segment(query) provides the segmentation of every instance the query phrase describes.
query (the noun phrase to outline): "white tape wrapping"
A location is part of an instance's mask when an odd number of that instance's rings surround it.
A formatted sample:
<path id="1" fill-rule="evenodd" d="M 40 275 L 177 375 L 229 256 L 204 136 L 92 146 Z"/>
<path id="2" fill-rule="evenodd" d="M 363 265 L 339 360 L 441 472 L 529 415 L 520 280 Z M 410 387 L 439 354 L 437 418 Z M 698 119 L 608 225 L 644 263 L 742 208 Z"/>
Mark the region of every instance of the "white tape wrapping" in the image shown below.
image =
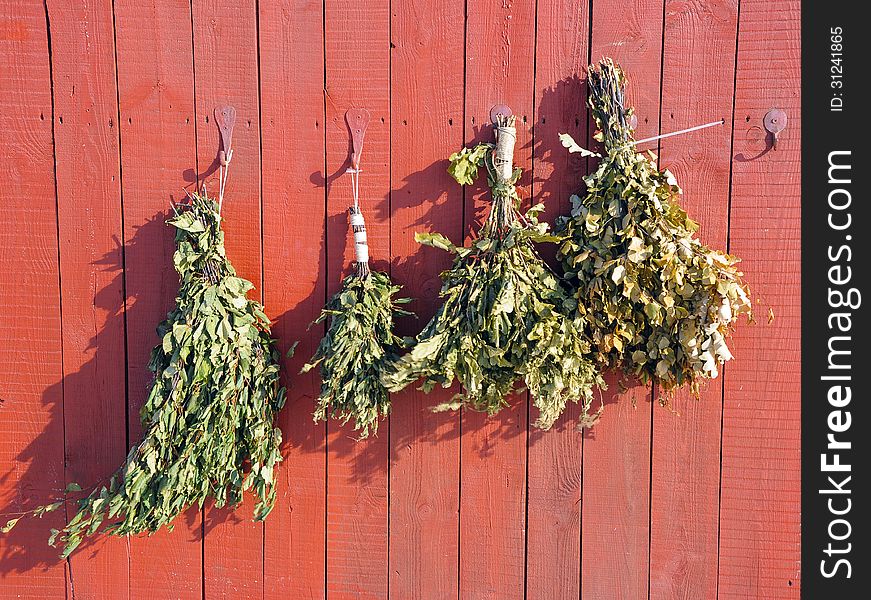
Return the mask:
<path id="1" fill-rule="evenodd" d="M 366 237 L 366 232 L 365 231 L 359 231 L 354 233 L 355 247 L 355 253 L 356 261 L 362 263 L 368 262 L 369 258 L 369 252 Z"/>
<path id="2" fill-rule="evenodd" d="M 356 262 L 361 263 L 367 263 L 369 259 L 369 251 L 367 241 L 364 218 L 362 213 L 352 213 L 350 215 L 350 222 L 354 231 L 354 245 Z"/>
<path id="3" fill-rule="evenodd" d="M 496 128 L 496 145 L 494 153 L 494 161 L 499 179 L 503 183 L 509 180 L 513 173 L 513 157 L 516 139 L 516 128 L 512 126 L 500 126 Z"/>

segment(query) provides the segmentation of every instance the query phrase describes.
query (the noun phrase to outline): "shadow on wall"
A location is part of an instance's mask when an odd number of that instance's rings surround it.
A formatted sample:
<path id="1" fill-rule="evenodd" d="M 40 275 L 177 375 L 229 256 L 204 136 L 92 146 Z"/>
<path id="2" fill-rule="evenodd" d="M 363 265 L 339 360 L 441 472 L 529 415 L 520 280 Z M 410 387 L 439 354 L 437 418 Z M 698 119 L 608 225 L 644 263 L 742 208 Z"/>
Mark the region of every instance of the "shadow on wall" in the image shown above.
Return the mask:
<path id="1" fill-rule="evenodd" d="M 576 76 L 561 81 L 543 93 L 533 140 L 517 151 L 534 151 L 537 163 L 551 165 L 544 176 L 534 178 L 527 170 L 520 183 L 526 201 L 532 184 L 535 201 L 545 201 L 548 221 L 567 211 L 569 190 L 579 190 L 587 161 L 567 153 L 558 141 L 557 129 L 569 122 L 568 131 L 580 141 L 586 137 L 585 83 Z M 290 446 L 303 453 L 322 453 L 325 449 L 325 426 L 309 421 L 318 392 L 317 374 L 299 380 L 298 369 L 312 354 L 324 329 L 318 326 L 292 359 L 284 358 L 284 352 L 294 340 L 284 339 L 290 331 L 301 332 L 300 323 L 312 321 L 314 305 L 323 305 L 323 298 L 308 297 L 275 319 L 273 334 L 281 339 L 283 378 L 289 390 L 299 381 L 308 391 L 291 394 L 291 404 L 276 418 L 284 433 L 285 453 Z M 412 174 L 373 207 L 379 220 L 386 221 L 392 212 L 415 203 L 416 219 L 409 226 L 424 226 L 433 222 L 459 224 L 458 192 L 446 194 L 446 185 L 457 186 L 446 174 L 448 157 Z M 456 440 L 462 433 L 474 434 L 474 427 L 486 427 L 489 442 L 527 434 L 518 424 L 516 410 L 504 410 L 490 419 L 449 419 L 436 430 L 391 432 L 387 421 L 381 425 L 380 436 L 390 435 L 391 448 Z M 45 568 L 59 563 L 58 551 L 44 543 L 58 518 L 23 522 L 5 537 L 0 557 L 0 573 L 21 572 L 40 567 Z M 49 466 L 43 462 L 43 448 L 55 442 L 42 433 L 18 454 L 15 466 L 27 465 L 15 495 L 0 511 L 5 516 L 52 500 L 37 494 Z M 161 251 L 154 242 L 164 238 L 166 214 L 158 213 L 139 228 L 125 246 L 126 264 L 157 265 L 155 258 Z M 452 258 L 448 253 L 421 246 L 407 257 L 374 257 L 372 268 L 410 274 L 431 274 L 434 261 L 446 269 Z M 396 326 L 402 334 L 411 335 L 422 329 L 439 305 L 440 278 L 426 275 L 413 284 L 423 297 L 409 305 L 421 318 L 402 318 Z M 489 208 L 485 173 L 465 194 L 465 235 L 474 232 Z M 374 473 L 383 473 L 388 468 L 382 446 L 369 443 L 354 455 L 354 473 L 364 484 Z M 196 537 L 187 541 L 200 542 L 203 533 L 230 519 L 234 523 L 251 517 L 243 513 L 206 509 L 202 530 L 195 528 L 198 510 L 190 509 L 183 517 Z M 106 329 L 122 327 L 125 319 L 124 306 L 109 286 L 95 298 L 95 306 L 110 313 Z M 63 407 L 55 400 L 62 397 L 58 384 L 43 394 L 51 416 L 43 432 L 57 432 L 63 426 Z M 97 353 L 79 372 L 66 375 L 68 387 L 77 389 L 75 378 L 94 371 L 102 354 L 99 331 L 88 346 Z M 329 217 L 326 224 L 331 239 L 348 240 L 349 226 L 346 212 Z M 334 174 L 312 173 L 309 180 L 316 186 L 330 186 L 345 172 L 346 162 Z M 119 251 L 112 251 L 96 264 L 123 277 Z M 140 324 L 135 297 L 127 298 L 126 322 Z M 351 267 L 346 262 L 339 273 L 329 273 L 328 289 L 336 289 Z M 475 126 L 473 143 L 492 140 L 492 127 Z M 607 404 L 617 401 L 617 377 L 608 377 L 612 387 L 600 397 Z M 98 552 L 101 538 L 87 539 L 78 552 Z M 342 444 L 330 449 L 332 456 L 344 457 L 352 444 Z M 86 492 L 108 480 L 111 471 L 98 481 L 81 481 Z M 290 413 L 309 419 L 305 425 L 289 422 Z M 559 430 L 576 425 L 564 417 L 554 427 Z M 509 400 L 513 407 L 526 399 L 525 394 L 518 394 Z M 325 258 L 326 236 L 322 236 L 320 257 Z M 0 476 L 0 486 L 11 477 L 11 470 Z M 494 445 L 482 445 L 481 454 L 487 455 Z M 341 430 L 353 438 L 350 424 Z M 67 513 L 72 517 L 75 507 L 70 503 Z M 171 269 L 169 263 L 155 268 Z M 552 261 L 552 252 L 542 252 Z M 179 527 L 173 535 L 183 535 Z"/>
<path id="2" fill-rule="evenodd" d="M 63 382 L 44 390 L 43 398 L 50 411 L 50 420 L 43 429 L 15 458 L 15 462 L 6 473 L 0 476 L 0 488 L 11 478 L 13 468 L 24 468 L 14 497 L 0 509 L 5 521 L 16 513 L 49 503 L 63 496 L 63 489 L 44 490 L 45 473 L 52 467 L 45 463 L 45 448 L 58 443 L 56 439 L 49 439 L 49 434 L 63 429 L 63 407 L 54 399 L 62 399 L 64 385 L 69 389 L 86 389 L 92 380 L 94 371 L 118 358 L 104 355 L 108 350 L 99 343 L 107 331 L 124 330 L 125 311 L 117 293 L 118 285 L 106 285 L 94 298 L 94 306 L 108 313 L 107 321 L 103 329 L 90 340 L 88 350 L 94 350 L 94 356 L 77 371 L 66 375 Z M 0 573 L 23 572 L 36 568 L 46 568 L 60 563 L 59 553 L 61 549 L 48 546 L 47 541 L 52 527 L 61 528 L 64 513 L 58 511 L 40 519 L 25 517 L 9 534 L 4 534 L 0 560 Z M 164 239 L 167 215 L 159 212 L 141 226 L 125 246 L 126 263 L 141 265 L 155 264 L 154 255 L 161 252 L 157 241 Z M 105 484 L 115 471 L 104 472 L 98 480 L 77 481 L 83 488 L 82 494 L 70 494 L 65 513 L 71 518 L 76 510 L 75 498 L 88 494 L 95 487 Z M 116 278 L 124 277 L 123 265 L 119 263 L 122 253 L 115 250 L 93 263 L 108 272 L 117 273 Z M 77 552 L 97 553 L 100 549 L 102 536 L 85 539 Z M 137 304 L 135 297 L 127 297 L 126 319 L 132 322 L 142 322 L 136 318 Z M 197 510 L 190 510 L 183 516 L 192 526 L 197 520 Z M 102 435 L 126 437 L 126 431 L 106 431 Z M 116 400 L 121 411 L 128 400 L 123 396 Z M 119 454 L 117 467 L 122 465 L 124 457 Z M 77 383 L 76 378 L 82 378 L 82 383 Z M 158 341 L 155 333 L 152 341 Z"/>
<path id="3" fill-rule="evenodd" d="M 583 191 L 583 177 L 588 171 L 588 160 L 577 154 L 571 154 L 561 144 L 558 134 L 569 133 L 581 146 L 588 147 L 587 133 L 595 130 L 595 125 L 586 106 L 587 87 L 586 80 L 574 75 L 559 81 L 543 91 L 537 110 L 534 138 L 535 176 L 532 182 L 535 193 L 535 202 L 544 202 L 546 209 L 545 215 L 551 223 L 560 214 L 567 214 L 570 207 L 569 195 Z"/>
<path id="4" fill-rule="evenodd" d="M 408 230 L 402 233 L 411 241 L 415 232 L 438 231 L 456 244 L 462 244 L 462 239 L 457 239 L 462 227 L 462 189 L 447 172 L 449 161 L 445 158 L 406 176 L 398 189 L 394 189 L 374 205 L 374 211 L 378 219 L 386 221 L 393 215 L 403 215 L 404 227 Z M 398 296 L 411 297 L 413 301 L 408 307 L 418 318 L 401 318 L 397 323 L 397 334 L 405 336 L 416 335 L 435 313 L 441 303 L 439 295 L 442 285 L 439 273 L 451 266 L 453 255 L 443 250 L 412 242 L 413 252 L 403 255 L 391 256 L 391 270 L 397 283 L 403 284 L 403 289 Z M 415 219 L 406 222 L 405 212 L 415 214 Z M 439 223 L 440 227 L 433 227 L 432 223 Z M 403 275 L 401 281 L 397 274 Z"/>
<path id="5" fill-rule="evenodd" d="M 533 141 L 534 165 L 532 183 L 533 196 L 532 203 L 544 203 L 545 209 L 540 218 L 550 223 L 553 229 L 557 217 L 570 212 L 570 195 L 584 192 L 583 176 L 589 172 L 589 161 L 577 154 L 570 154 L 561 144 L 558 134 L 569 133 L 581 146 L 588 147 L 587 132 L 594 129 L 585 104 L 587 93 L 586 80 L 574 75 L 559 81 L 543 91 L 537 110 Z M 540 254 L 548 264 L 559 272 L 560 267 L 556 258 L 556 244 L 539 245 Z"/>

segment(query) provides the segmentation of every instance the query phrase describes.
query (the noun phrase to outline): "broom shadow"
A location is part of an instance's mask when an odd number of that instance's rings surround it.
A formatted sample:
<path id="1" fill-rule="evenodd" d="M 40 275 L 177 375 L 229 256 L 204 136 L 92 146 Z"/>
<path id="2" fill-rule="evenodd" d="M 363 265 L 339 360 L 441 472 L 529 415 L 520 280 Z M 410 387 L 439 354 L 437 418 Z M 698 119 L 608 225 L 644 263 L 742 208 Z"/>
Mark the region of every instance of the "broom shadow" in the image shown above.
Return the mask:
<path id="1" fill-rule="evenodd" d="M 55 453 L 50 449 L 57 444 L 57 436 L 64 428 L 64 391 L 88 389 L 93 385 L 94 373 L 119 360 L 110 344 L 102 342 L 125 331 L 125 322 L 143 322 L 136 316 L 145 304 L 132 297 L 125 299 L 118 291 L 124 289 L 121 241 L 116 239 L 117 248 L 107 253 L 93 264 L 114 275 L 114 279 L 94 296 L 94 306 L 107 314 L 105 324 L 88 343 L 87 350 L 94 354 L 78 371 L 64 375 L 62 380 L 43 391 L 42 400 L 49 412 L 49 419 L 39 434 L 19 452 L 10 468 L 0 476 L 0 487 L 4 487 L 15 472 L 23 470 L 13 495 L 0 510 L 0 515 L 13 515 L 62 498 L 67 483 L 63 470 L 46 486 L 47 474 L 57 473 L 59 467 L 46 461 Z M 61 549 L 48 546 L 47 541 L 51 527 L 60 529 L 66 521 L 63 511 L 59 510 L 39 519 L 25 516 L 12 531 L 4 535 L 0 561 L 0 573 L 21 573 L 36 569 L 46 570 L 60 563 L 59 553 Z M 157 213 L 138 228 L 124 246 L 123 257 L 127 264 L 147 265 L 158 263 L 157 253 L 173 251 L 161 248 L 172 236 L 167 234 L 165 221 L 169 214 Z M 86 496 L 94 487 L 106 484 L 126 457 L 126 421 L 124 430 L 99 432 L 105 436 L 118 436 L 111 452 L 118 461 L 102 473 L 75 481 L 83 487 L 83 492 L 67 494 L 66 514 L 71 518 L 76 511 L 75 499 Z M 98 534 L 86 538 L 75 552 L 94 556 L 101 551 L 105 535 Z M 113 401 L 119 411 L 125 414 L 127 397 L 123 394 Z M 137 398 L 140 405 L 144 400 L 147 390 L 129 390 L 130 398 Z M 87 464 L 96 457 L 82 456 L 80 447 L 74 453 L 79 464 Z M 192 510 L 182 516 L 192 527 L 196 521 L 198 511 Z M 154 333 L 152 342 L 159 342 Z M 137 416 L 133 412 L 130 416 L 131 421 Z M 140 441 L 131 439 L 131 445 Z"/>

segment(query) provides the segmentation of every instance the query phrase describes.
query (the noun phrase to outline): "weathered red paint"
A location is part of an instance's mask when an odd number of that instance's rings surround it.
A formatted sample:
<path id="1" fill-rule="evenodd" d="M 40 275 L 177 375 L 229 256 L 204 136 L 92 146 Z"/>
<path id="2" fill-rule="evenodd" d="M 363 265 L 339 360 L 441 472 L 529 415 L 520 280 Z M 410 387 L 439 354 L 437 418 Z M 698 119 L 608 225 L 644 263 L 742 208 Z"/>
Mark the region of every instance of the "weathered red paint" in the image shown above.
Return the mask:
<path id="1" fill-rule="evenodd" d="M 463 30 L 455 25 L 463 19 L 464 1 L 450 0 L 439 3 L 396 3 L 391 18 L 393 48 L 391 67 L 391 156 L 402 156 L 403 160 L 390 160 L 391 193 L 371 206 L 384 216 L 389 212 L 392 256 L 391 273 L 394 280 L 404 285 L 402 295 L 416 299 L 410 306 L 419 318 L 404 318 L 398 324 L 401 334 L 412 335 L 436 313 L 441 282 L 439 273 L 450 266 L 450 254 L 415 243 L 414 234 L 419 231 L 438 231 L 459 243 L 462 239 L 463 191 L 446 171 L 447 157 L 463 146 Z M 412 388 L 393 395 L 393 409 L 390 419 L 390 593 L 393 598 L 456 597 L 458 588 L 460 473 L 459 414 L 431 412 L 430 407 L 451 397 L 455 390 L 436 389 L 428 395 Z"/>
<path id="2" fill-rule="evenodd" d="M 209 508 L 189 511 L 172 532 L 132 540 L 98 539 L 64 563 L 45 544 L 49 527 L 62 524 L 59 512 L 0 537 L 0 597 L 193 598 L 552 598 L 797 597 L 799 590 L 799 160 L 800 122 L 793 118 L 774 152 L 761 153 L 761 119 L 773 105 L 799 115 L 798 2 L 772 6 L 760 0 L 736 0 L 545 2 L 366 2 L 90 1 L 74 8 L 51 0 L 45 4 L 1 1 L 3 203 L 0 251 L 6 272 L 22 276 L 0 286 L 0 435 L 0 511 L 18 511 L 63 488 L 66 479 L 95 484 L 123 460 L 125 442 L 139 439 L 138 413 L 151 377 L 145 368 L 157 325 L 173 302 L 172 230 L 163 224 L 171 200 L 204 179 L 214 193 L 218 131 L 211 117 L 214 105 L 230 103 L 238 110 L 226 204 L 227 251 L 240 273 L 258 286 L 283 351 L 300 339 L 296 357 L 283 359 L 289 402 L 277 421 L 286 436 L 277 507 L 264 525 L 250 523 L 250 501 L 235 516 Z M 676 174 L 705 241 L 745 257 L 744 268 L 761 314 L 772 305 L 777 319 L 737 330 L 733 361 L 697 401 L 678 394 L 674 413 L 649 404 L 650 390 L 608 391 L 604 418 L 590 435 L 574 431 L 575 407 L 550 433 L 535 432 L 524 395 L 494 420 L 478 414 L 432 414 L 426 409 L 451 391 L 396 393 L 394 414 L 373 439 L 356 444 L 347 428 L 310 422 L 318 374 L 297 375 L 324 330 L 307 326 L 346 272 L 352 256 L 347 234 L 349 132 L 343 118 L 348 107 L 366 107 L 372 116 L 362 157 L 361 198 L 374 263 L 403 285 L 421 319 L 401 321 L 400 333 L 412 334 L 438 307 L 439 274 L 451 257 L 413 242 L 415 230 L 441 231 L 459 243 L 489 204 L 482 184 L 463 190 L 445 173 L 445 157 L 466 143 L 491 137 L 489 107 L 506 102 L 520 118 L 515 162 L 527 171 L 520 186 L 524 200 L 545 201 L 549 218 L 564 212 L 588 165 L 565 154 L 555 137 L 562 132 L 589 139 L 583 68 L 605 54 L 619 60 L 630 74 L 629 100 L 637 109 L 639 138 L 725 117 L 727 125 L 651 145 Z"/>
<path id="3" fill-rule="evenodd" d="M 299 375 L 300 368 L 313 353 L 324 331 L 323 327 L 307 328 L 317 316 L 325 300 L 326 263 L 325 198 L 323 186 L 311 177 L 322 174 L 325 156 L 323 55 L 322 4 L 301 0 L 285 3 L 260 3 L 260 84 L 261 102 L 264 301 L 283 358 L 293 342 L 300 341 L 293 357 L 283 361 L 288 400 L 277 420 L 283 434 L 285 459 L 277 475 L 278 502 L 264 525 L 264 598 L 277 600 L 324 597 L 325 566 L 326 426 L 311 421 L 312 406 L 321 386 L 316 372 Z"/>
<path id="4" fill-rule="evenodd" d="M 734 54 L 737 31 L 737 1 L 696 5 L 670 0 L 665 5 L 665 33 L 661 119 L 663 132 L 724 118 L 727 125 L 661 140 L 660 159 L 675 175 L 685 191 L 682 204 L 702 225 L 699 237 L 706 243 L 725 249 L 728 226 L 732 93 L 734 78 Z M 717 533 L 720 467 L 719 463 L 723 381 L 718 379 L 704 386 L 699 399 L 684 391 L 668 399 L 675 414 L 655 407 L 653 419 L 650 540 L 650 599 L 717 597 Z M 697 45 L 708 50 L 703 54 L 691 51 Z M 717 19 L 709 18 L 710 10 L 717 10 Z"/>

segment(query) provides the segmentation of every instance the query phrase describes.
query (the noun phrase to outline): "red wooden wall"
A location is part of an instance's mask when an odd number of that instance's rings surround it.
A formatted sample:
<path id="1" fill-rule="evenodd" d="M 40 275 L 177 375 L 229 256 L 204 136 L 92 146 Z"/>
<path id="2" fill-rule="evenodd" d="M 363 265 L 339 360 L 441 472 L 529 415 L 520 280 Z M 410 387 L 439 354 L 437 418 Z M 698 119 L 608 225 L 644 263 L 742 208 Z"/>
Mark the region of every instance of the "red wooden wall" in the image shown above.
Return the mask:
<path id="1" fill-rule="evenodd" d="M 0 265 L 0 516 L 33 506 L 72 480 L 91 486 L 110 474 L 142 432 L 137 419 L 150 377 L 145 367 L 157 324 L 173 302 L 172 233 L 162 222 L 184 187 L 215 182 L 217 131 L 210 114 L 215 104 L 232 103 L 239 113 L 225 213 L 229 256 L 266 305 L 282 347 L 301 339 L 296 358 L 286 360 L 289 403 L 278 419 L 286 438 L 278 505 L 265 524 L 252 524 L 249 511 L 190 510 L 175 529 L 147 539 L 96 539 L 64 562 L 45 544 L 49 528 L 63 524 L 63 514 L 23 523 L 0 539 L 0 598 L 591 598 L 798 598 L 799 588 L 799 184 L 799 3 L 758 0 L 366 0 L 362 2 L 284 0 L 0 0 Z M 346 108 L 363 105 L 373 113 L 363 157 L 361 189 L 374 261 L 405 286 L 421 319 L 399 325 L 409 335 L 434 313 L 446 255 L 414 244 L 414 231 L 437 230 L 460 242 L 487 204 L 482 187 L 459 188 L 448 178 L 445 158 L 463 145 L 492 135 L 486 124 L 490 105 L 506 101 L 520 117 L 516 162 L 524 168 L 523 196 L 546 202 L 550 218 L 564 211 L 587 166 L 561 149 L 557 133 L 590 138 L 582 69 L 605 54 L 616 58 L 630 73 L 629 93 L 644 137 L 722 118 L 726 125 L 648 145 L 679 178 L 704 240 L 740 255 L 760 311 L 757 325 L 740 327 L 734 342 L 735 359 L 697 401 L 680 395 L 672 412 L 654 405 L 655 389 L 609 390 L 604 420 L 588 435 L 574 431 L 575 407 L 551 432 L 537 432 L 525 397 L 497 416 L 429 413 L 425 408 L 451 392 L 404 391 L 376 438 L 356 444 L 347 428 L 310 422 L 317 375 L 294 376 L 323 331 L 306 328 L 349 265 Z M 761 118 L 774 105 L 793 115 L 776 151 L 768 149 Z"/>

